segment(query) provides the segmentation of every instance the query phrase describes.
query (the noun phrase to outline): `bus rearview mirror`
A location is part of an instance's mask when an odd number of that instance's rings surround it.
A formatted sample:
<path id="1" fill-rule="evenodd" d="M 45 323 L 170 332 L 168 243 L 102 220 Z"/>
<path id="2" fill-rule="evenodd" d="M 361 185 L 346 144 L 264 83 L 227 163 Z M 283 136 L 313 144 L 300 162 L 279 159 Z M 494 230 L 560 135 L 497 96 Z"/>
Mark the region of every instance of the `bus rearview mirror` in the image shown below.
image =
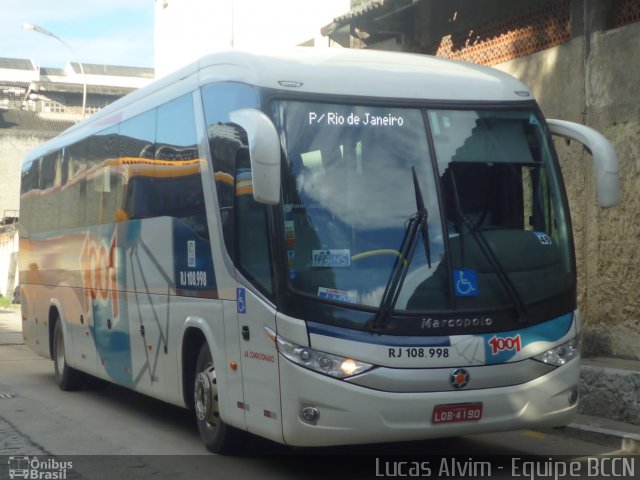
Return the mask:
<path id="1" fill-rule="evenodd" d="M 253 197 L 259 203 L 274 205 L 279 203 L 280 196 L 281 155 L 279 138 L 275 127 L 269 118 L 261 111 L 249 108 L 237 110 L 230 113 L 230 120 L 239 125 L 246 131 L 247 135 L 252 173 Z"/>

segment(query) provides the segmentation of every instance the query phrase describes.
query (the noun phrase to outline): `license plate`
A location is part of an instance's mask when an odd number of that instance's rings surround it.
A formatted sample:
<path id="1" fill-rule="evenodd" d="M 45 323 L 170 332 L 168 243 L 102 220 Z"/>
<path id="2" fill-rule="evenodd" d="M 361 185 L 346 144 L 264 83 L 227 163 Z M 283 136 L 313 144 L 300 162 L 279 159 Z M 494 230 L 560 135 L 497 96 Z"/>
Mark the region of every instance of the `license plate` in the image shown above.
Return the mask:
<path id="1" fill-rule="evenodd" d="M 476 403 L 448 404 L 436 405 L 433 410 L 432 419 L 432 423 L 436 424 L 445 423 L 453 423 L 471 421 L 476 421 L 480 420 L 482 416 L 483 406 L 481 402 Z"/>

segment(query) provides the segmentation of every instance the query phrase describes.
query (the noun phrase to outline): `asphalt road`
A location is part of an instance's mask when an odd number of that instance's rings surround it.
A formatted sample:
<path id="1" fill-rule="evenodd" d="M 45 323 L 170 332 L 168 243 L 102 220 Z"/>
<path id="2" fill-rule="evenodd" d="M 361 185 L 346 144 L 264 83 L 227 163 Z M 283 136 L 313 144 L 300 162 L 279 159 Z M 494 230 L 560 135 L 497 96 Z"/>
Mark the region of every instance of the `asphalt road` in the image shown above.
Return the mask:
<path id="1" fill-rule="evenodd" d="M 515 456 L 540 455 L 542 459 L 563 455 L 577 459 L 611 453 L 611 448 L 554 433 L 519 431 L 408 443 L 313 449 L 292 449 L 253 437 L 248 445 L 249 456 L 223 457 L 209 454 L 202 445 L 191 413 L 119 387 L 109 386 L 101 390 L 84 390 L 77 392 L 61 392 L 55 383 L 52 362 L 36 355 L 22 344 L 0 345 L 0 479 L 8 477 L 9 470 L 2 466 L 3 458 L 19 456 L 34 456 L 72 461 L 74 467 L 65 473 L 65 479 L 80 478 L 100 479 L 129 478 L 176 479 L 180 478 L 251 479 L 288 479 L 379 478 L 405 473 L 413 465 L 419 475 L 431 468 L 431 476 L 436 479 L 441 467 L 439 456 L 458 456 L 458 460 L 478 469 L 464 474 L 449 471 L 448 478 L 488 478 L 478 462 L 486 456 L 506 455 L 502 459 L 509 462 Z M 502 470 L 492 470 L 490 478 L 514 478 L 512 468 L 507 466 Z M 522 478 L 528 478 L 523 470 L 518 470 Z"/>

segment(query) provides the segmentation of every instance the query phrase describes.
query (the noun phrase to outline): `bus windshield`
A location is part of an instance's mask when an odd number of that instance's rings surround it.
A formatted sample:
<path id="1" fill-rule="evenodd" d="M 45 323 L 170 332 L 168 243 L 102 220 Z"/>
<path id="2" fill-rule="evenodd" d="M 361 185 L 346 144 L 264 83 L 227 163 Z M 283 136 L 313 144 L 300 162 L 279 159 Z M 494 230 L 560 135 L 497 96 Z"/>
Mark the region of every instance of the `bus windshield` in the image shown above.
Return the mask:
<path id="1" fill-rule="evenodd" d="M 290 288 L 295 292 L 330 302 L 380 308 L 395 271 L 405 270 L 395 292 L 393 310 L 411 313 L 456 310 L 492 310 L 511 307 L 526 316 L 528 306 L 575 290 L 569 221 L 554 156 L 535 109 L 438 110 L 281 101 L 275 103 L 276 122 L 286 151 L 285 174 L 283 180 L 283 213 Z M 407 231 L 419 208 L 416 199 L 420 195 L 427 224 L 410 255 L 402 254 Z"/>

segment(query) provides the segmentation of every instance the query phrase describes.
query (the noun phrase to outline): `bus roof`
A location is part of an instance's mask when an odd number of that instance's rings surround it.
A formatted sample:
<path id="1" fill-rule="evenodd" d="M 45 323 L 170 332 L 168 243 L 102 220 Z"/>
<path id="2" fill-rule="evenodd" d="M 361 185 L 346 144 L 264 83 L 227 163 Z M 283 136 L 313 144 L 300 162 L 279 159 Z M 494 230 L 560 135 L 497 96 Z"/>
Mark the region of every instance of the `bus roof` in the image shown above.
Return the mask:
<path id="1" fill-rule="evenodd" d="M 250 52 L 235 50 L 211 54 L 120 99 L 33 151 L 28 157 L 35 158 L 108 127 L 113 124 L 171 100 L 200 86 L 217 81 L 235 81 L 257 86 L 285 91 L 379 99 L 415 100 L 451 102 L 505 102 L 530 101 L 533 97 L 528 88 L 514 77 L 493 68 L 426 55 L 359 49 L 297 47 L 280 51 Z"/>
<path id="2" fill-rule="evenodd" d="M 456 101 L 522 101 L 524 92 L 530 97 L 529 89 L 517 79 L 501 71 L 488 67 L 426 55 L 384 51 L 356 49 L 300 47 L 283 51 L 259 54 L 234 51 L 218 53 L 203 58 L 199 64 L 200 70 L 214 69 L 226 63 L 238 65 L 251 75 L 249 83 L 269 88 L 290 89 L 312 93 L 387 98 Z"/>

